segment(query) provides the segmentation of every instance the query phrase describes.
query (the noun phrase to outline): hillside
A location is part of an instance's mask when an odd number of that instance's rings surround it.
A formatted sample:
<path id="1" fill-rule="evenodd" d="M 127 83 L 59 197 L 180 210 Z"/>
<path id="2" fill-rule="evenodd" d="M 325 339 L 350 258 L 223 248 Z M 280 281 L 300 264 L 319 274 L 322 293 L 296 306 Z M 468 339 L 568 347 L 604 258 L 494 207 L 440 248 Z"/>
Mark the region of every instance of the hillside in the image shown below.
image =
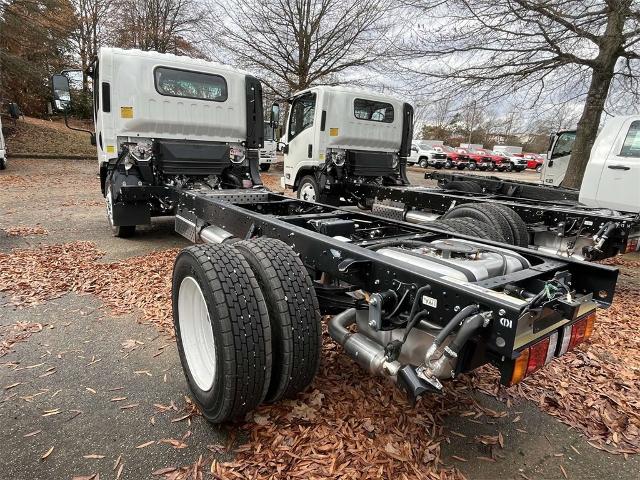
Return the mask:
<path id="1" fill-rule="evenodd" d="M 89 157 L 95 157 L 96 153 L 95 147 L 91 145 L 88 134 L 71 130 L 67 128 L 62 120 L 51 121 L 28 117 L 18 120 L 15 126 L 7 118 L 3 117 L 3 129 L 10 157 L 18 157 L 22 155 L 50 155 L 55 156 L 76 155 L 85 155 Z M 83 128 L 91 128 L 87 123 Z"/>

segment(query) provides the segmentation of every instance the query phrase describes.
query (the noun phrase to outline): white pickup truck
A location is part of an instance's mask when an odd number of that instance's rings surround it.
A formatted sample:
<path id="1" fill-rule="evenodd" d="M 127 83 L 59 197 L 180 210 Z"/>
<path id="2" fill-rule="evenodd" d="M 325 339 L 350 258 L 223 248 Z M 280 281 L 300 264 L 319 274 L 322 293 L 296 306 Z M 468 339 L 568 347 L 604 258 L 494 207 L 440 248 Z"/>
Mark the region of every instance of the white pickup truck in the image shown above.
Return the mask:
<path id="1" fill-rule="evenodd" d="M 607 121 L 594 143 L 579 193 L 579 202 L 590 207 L 611 209 L 621 211 L 639 213 L 640 207 L 640 115 L 613 117 Z M 542 180 L 545 185 L 558 187 L 565 177 L 577 131 L 572 131 L 561 131 L 554 135 L 548 155 L 548 160 L 543 167 Z"/>
<path id="2" fill-rule="evenodd" d="M 416 164 L 423 168 L 430 166 L 438 168 L 442 168 L 445 164 L 447 160 L 447 155 L 443 151 L 441 147 L 418 141 L 412 143 L 411 148 L 411 154 L 407 159 L 407 164 Z"/>

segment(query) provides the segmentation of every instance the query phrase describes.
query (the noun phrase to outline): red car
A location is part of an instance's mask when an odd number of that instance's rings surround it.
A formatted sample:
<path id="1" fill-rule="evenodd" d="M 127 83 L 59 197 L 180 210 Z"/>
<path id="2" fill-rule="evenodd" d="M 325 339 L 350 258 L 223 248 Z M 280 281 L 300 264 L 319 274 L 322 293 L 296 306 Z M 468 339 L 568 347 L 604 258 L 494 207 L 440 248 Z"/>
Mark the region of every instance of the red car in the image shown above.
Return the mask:
<path id="1" fill-rule="evenodd" d="M 532 169 L 538 171 L 536 172 L 541 172 L 544 163 L 544 159 L 541 155 L 533 153 L 524 153 L 523 156 L 527 161 L 527 169 Z"/>
<path id="2" fill-rule="evenodd" d="M 476 151 L 469 151 L 465 149 L 461 148 L 456 148 L 457 153 L 468 156 L 469 161 L 468 168 L 471 170 L 475 170 L 476 168 L 483 171 L 488 169 L 491 165 L 491 161 L 490 157 L 480 152 Z"/>
<path id="3" fill-rule="evenodd" d="M 488 149 L 477 149 L 476 152 L 477 153 L 490 158 L 490 162 L 486 170 L 492 171 L 496 169 L 502 171 L 506 169 L 506 166 L 504 162 L 504 157 L 503 157 Z"/>
<path id="4" fill-rule="evenodd" d="M 455 149 L 449 146 L 443 146 L 445 145 L 437 147 L 447 154 L 447 159 L 444 165 L 444 167 L 448 169 L 455 168 L 462 170 L 467 167 L 469 163 L 468 156 L 465 154 L 460 153 Z"/>

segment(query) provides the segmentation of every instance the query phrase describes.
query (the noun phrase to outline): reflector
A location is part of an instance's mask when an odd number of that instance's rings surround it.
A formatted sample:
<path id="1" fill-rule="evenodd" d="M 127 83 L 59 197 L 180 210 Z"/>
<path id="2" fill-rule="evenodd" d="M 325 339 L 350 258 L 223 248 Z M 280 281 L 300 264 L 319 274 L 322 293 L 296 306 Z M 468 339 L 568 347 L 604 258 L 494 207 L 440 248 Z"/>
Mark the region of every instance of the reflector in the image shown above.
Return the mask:
<path id="1" fill-rule="evenodd" d="M 520 352 L 520 356 L 516 359 L 514 364 L 512 376 L 509 382 L 508 386 L 514 385 L 522 380 L 526 374 L 529 357 L 529 349 L 526 349 Z"/>

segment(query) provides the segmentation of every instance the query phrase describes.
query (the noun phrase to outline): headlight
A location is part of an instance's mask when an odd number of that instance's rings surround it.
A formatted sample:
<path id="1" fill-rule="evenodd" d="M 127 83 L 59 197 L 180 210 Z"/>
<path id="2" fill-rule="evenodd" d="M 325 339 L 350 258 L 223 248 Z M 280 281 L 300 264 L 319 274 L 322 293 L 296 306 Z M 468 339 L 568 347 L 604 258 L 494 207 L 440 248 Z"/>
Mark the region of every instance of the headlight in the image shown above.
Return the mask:
<path id="1" fill-rule="evenodd" d="M 328 157 L 336 166 L 340 167 L 344 165 L 346 161 L 346 154 L 344 150 L 334 149 L 330 149 L 326 152 Z"/>
<path id="2" fill-rule="evenodd" d="M 243 162 L 245 158 L 246 152 L 246 151 L 243 147 L 239 147 L 233 146 L 230 149 L 230 161 L 235 164 L 239 164 Z"/>

